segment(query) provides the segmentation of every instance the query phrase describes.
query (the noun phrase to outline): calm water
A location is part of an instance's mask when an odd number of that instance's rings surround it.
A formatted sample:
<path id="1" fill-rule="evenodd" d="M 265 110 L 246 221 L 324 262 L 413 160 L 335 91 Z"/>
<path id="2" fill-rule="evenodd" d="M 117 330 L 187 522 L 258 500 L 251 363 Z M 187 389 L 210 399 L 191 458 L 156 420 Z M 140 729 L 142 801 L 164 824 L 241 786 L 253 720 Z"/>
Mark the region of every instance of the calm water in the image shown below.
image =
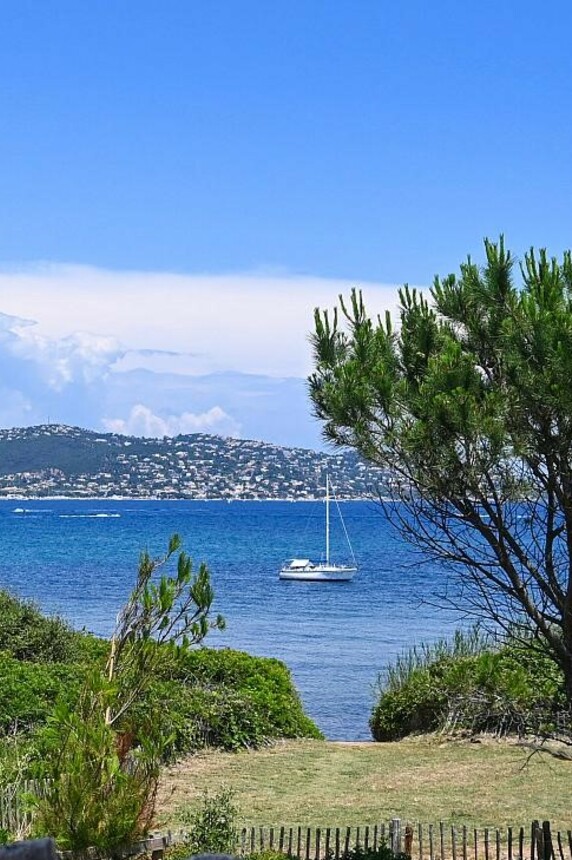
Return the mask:
<path id="1" fill-rule="evenodd" d="M 323 547 L 323 505 L 319 503 L 168 501 L 29 501 L 0 500 L 0 586 L 37 601 L 47 611 L 60 613 L 74 625 L 101 634 L 110 634 L 116 613 L 128 595 L 135 576 L 139 551 L 147 547 L 153 556 L 163 553 L 172 532 L 179 532 L 192 559 L 208 562 L 216 595 L 216 609 L 226 616 L 227 631 L 210 635 L 209 645 L 235 647 L 255 654 L 280 658 L 289 665 L 306 709 L 329 739 L 369 739 L 368 721 L 376 678 L 387 662 L 411 644 L 451 632 L 452 617 L 424 604 L 444 581 L 444 575 L 437 567 L 421 564 L 418 556 L 393 532 L 375 503 L 351 502 L 340 505 L 360 568 L 352 583 L 281 582 L 276 574 L 283 559 L 295 555 L 320 557 Z M 347 552 L 333 522 L 333 555 L 340 561 Z"/>

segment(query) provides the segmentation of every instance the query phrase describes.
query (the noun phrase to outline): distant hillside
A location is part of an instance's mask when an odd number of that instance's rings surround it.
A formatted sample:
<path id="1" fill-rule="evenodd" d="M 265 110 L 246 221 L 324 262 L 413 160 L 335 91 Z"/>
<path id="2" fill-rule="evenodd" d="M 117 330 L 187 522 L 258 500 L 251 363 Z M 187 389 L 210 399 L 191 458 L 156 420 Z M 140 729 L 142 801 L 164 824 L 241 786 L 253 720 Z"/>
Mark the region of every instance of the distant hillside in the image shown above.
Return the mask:
<path id="1" fill-rule="evenodd" d="M 99 433 L 63 425 L 42 425 L 34 427 L 0 430 L 0 496 L 52 496 L 95 497 L 122 496 L 134 498 L 226 498 L 259 499 L 282 498 L 302 499 L 323 495 L 327 470 L 339 498 L 376 496 L 383 483 L 383 473 L 364 464 L 351 452 L 342 452 L 331 455 L 304 449 L 280 447 L 261 442 L 198 434 L 152 439 Z"/>

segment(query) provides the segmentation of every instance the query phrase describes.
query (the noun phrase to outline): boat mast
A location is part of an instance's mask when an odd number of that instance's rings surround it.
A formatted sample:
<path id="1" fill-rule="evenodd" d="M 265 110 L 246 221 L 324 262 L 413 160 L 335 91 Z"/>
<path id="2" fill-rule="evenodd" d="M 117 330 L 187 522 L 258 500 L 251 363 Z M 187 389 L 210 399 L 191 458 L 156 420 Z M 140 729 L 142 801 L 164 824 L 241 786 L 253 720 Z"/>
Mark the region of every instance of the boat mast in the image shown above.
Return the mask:
<path id="1" fill-rule="evenodd" d="M 330 558 L 329 539 L 329 525 L 330 527 L 329 518 L 329 476 L 327 472 L 326 477 L 326 565 L 329 565 Z"/>

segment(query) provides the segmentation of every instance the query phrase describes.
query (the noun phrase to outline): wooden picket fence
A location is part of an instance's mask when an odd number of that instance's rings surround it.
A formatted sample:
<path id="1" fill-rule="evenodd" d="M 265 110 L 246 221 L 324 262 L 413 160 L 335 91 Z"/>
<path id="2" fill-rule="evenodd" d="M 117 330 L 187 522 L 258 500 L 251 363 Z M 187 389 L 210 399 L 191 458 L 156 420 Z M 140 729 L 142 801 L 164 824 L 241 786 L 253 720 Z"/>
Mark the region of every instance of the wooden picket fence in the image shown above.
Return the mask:
<path id="1" fill-rule="evenodd" d="M 23 838 L 28 834 L 33 816 L 33 809 L 26 799 L 26 795 L 33 794 L 37 796 L 42 796 L 43 789 L 46 783 L 33 780 L 26 780 L 16 784 L 10 784 L 0 790 L 0 828 L 4 829 L 17 838 Z"/>
<path id="2" fill-rule="evenodd" d="M 572 830 L 560 831 L 552 829 L 550 823 L 534 821 L 529 828 L 476 828 L 463 825 L 407 823 L 397 817 L 388 822 L 360 827 L 244 827 L 239 830 L 235 852 L 242 856 L 270 849 L 299 860 L 339 860 L 351 850 L 359 846 L 364 850 L 375 849 L 384 844 L 391 848 L 394 854 L 407 854 L 414 860 L 572 860 Z M 25 796 L 30 794 L 41 795 L 46 783 L 26 781 L 16 786 L 8 786 L 0 791 L 0 826 L 18 839 L 28 836 L 33 818 L 33 808 Z M 155 834 L 124 852 L 125 856 L 147 853 L 155 860 L 159 860 L 170 846 L 185 842 L 186 833 L 169 831 Z"/>
<path id="3" fill-rule="evenodd" d="M 378 848 L 382 844 L 388 845 L 395 854 L 407 854 L 414 860 L 572 860 L 572 830 L 553 831 L 549 822 L 533 822 L 529 828 L 475 828 L 462 825 L 448 825 L 442 822 L 437 825 L 409 824 L 395 818 L 387 824 L 360 827 L 314 828 L 310 827 L 242 828 L 237 849 L 241 855 L 272 849 L 301 860 L 338 860 L 358 845 L 365 850 Z"/>

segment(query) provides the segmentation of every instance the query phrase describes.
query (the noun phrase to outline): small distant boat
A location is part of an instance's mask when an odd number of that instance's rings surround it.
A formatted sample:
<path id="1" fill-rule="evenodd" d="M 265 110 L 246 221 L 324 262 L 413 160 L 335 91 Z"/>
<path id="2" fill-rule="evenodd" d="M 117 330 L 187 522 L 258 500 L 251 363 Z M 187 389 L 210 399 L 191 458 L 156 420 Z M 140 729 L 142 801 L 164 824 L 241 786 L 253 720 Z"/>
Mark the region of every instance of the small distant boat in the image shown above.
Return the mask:
<path id="1" fill-rule="evenodd" d="M 353 551 L 337 501 L 334 497 L 353 562 L 352 564 L 335 564 L 330 557 L 330 486 L 329 477 L 326 475 L 325 520 L 325 561 L 314 562 L 306 558 L 295 558 L 285 563 L 280 570 L 279 579 L 290 580 L 345 582 L 352 580 L 357 570 L 357 565 Z"/>

